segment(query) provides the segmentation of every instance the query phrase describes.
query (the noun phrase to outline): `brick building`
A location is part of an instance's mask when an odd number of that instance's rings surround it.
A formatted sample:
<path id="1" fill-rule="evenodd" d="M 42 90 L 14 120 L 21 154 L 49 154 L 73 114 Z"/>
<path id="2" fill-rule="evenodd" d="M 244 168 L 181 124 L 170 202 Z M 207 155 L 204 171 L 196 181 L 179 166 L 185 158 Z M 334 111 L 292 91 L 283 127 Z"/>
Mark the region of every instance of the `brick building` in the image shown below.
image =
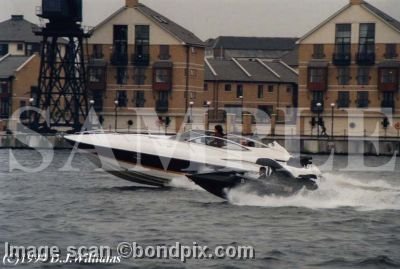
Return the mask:
<path id="1" fill-rule="evenodd" d="M 40 51 L 40 46 L 41 38 L 35 35 L 32 30 L 36 25 L 30 22 L 26 21 L 22 15 L 12 15 L 10 19 L 0 23 L 0 131 L 4 131 L 5 129 L 10 127 L 10 118 L 16 109 L 29 105 L 37 84 L 39 72 L 40 58 L 37 53 Z"/>
<path id="2" fill-rule="evenodd" d="M 203 98 L 204 68 L 204 43 L 192 33 L 160 14 L 135 0 L 126 0 L 125 6 L 118 10 L 94 28 L 89 41 L 88 85 L 95 108 L 104 118 L 104 128 L 115 128 L 114 117 L 118 112 L 118 128 L 126 129 L 129 119 L 134 123 L 134 127 L 141 128 L 141 123 L 134 115 L 141 114 L 144 118 L 149 128 L 156 128 L 158 123 L 158 116 L 164 119 L 168 116 L 171 121 L 170 132 L 179 129 L 184 120 L 185 115 L 191 102 L 198 106 L 202 105 Z"/>
<path id="3" fill-rule="evenodd" d="M 206 59 L 206 65 L 204 91 L 204 105 L 210 105 L 209 120 L 218 122 L 224 120 L 224 114 L 228 113 L 232 110 L 236 114 L 236 120 L 241 121 L 240 110 L 249 111 L 249 110 L 261 112 L 262 113 L 252 112 L 257 122 L 264 123 L 269 121 L 268 115 L 279 123 L 288 123 L 293 121 L 295 116 L 293 108 L 297 108 L 298 90 L 297 82 L 298 76 L 296 71 L 280 60 L 270 60 L 252 59 L 240 60 L 233 58 L 231 60 L 211 59 Z"/>
<path id="4" fill-rule="evenodd" d="M 343 136 L 381 135 L 386 132 L 391 135 L 398 135 L 394 127 L 400 120 L 399 79 L 400 65 L 398 53 L 400 49 L 400 22 L 363 0 L 351 0 L 347 5 L 308 33 L 299 40 L 299 106 L 305 109 L 301 113 L 300 132 L 304 135 L 316 134 L 312 124 L 319 115 L 324 120 L 328 135 Z M 387 116 L 391 125 L 386 131 L 382 129 L 382 121 Z M 377 127 L 381 127 L 379 133 L 373 131 Z"/>

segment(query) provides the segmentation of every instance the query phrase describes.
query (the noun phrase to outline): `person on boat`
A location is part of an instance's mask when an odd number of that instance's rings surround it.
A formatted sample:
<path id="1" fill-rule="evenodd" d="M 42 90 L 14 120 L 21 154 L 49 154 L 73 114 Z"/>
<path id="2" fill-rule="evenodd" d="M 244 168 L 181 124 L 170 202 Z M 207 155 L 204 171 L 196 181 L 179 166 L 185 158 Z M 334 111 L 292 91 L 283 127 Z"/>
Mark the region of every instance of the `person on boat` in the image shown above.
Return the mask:
<path id="1" fill-rule="evenodd" d="M 267 171 L 266 167 L 260 167 L 259 171 L 259 175 L 258 179 L 267 179 L 268 175 L 267 176 Z"/>
<path id="2" fill-rule="evenodd" d="M 223 147 L 225 144 L 223 139 L 225 135 L 224 134 L 223 127 L 220 125 L 216 125 L 214 128 L 215 131 L 214 136 L 215 138 L 208 144 L 215 147 Z"/>

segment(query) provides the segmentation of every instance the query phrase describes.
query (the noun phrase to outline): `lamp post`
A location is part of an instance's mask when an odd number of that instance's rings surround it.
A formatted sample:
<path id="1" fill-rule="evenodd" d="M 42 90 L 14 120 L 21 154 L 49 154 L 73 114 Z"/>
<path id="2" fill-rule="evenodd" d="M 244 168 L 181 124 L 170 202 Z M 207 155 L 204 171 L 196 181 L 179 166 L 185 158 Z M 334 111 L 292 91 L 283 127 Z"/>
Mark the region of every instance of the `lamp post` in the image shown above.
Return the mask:
<path id="1" fill-rule="evenodd" d="M 114 101 L 115 107 L 115 132 L 117 132 L 117 119 L 118 115 L 117 110 L 119 103 L 119 101 L 117 100 Z"/>
<path id="2" fill-rule="evenodd" d="M 31 119 L 32 115 L 31 108 L 29 108 L 29 115 L 28 113 L 29 119 L 29 123 L 28 121 L 29 125 L 29 129 L 31 127 L 32 123 Z M 34 102 L 34 98 L 30 98 L 29 101 L 30 107 L 32 107 Z"/>
<path id="3" fill-rule="evenodd" d="M 206 130 L 204 131 L 208 131 L 209 127 L 209 109 L 211 105 L 211 101 L 206 101 L 206 104 L 205 102 L 204 106 L 206 109 L 206 122 L 207 120 L 205 127 L 207 128 L 205 128 Z"/>
<path id="4" fill-rule="evenodd" d="M 244 99 L 243 95 L 242 95 L 240 96 L 239 97 L 240 101 L 241 99 L 241 115 L 242 125 L 243 123 L 243 113 Z"/>
<path id="5" fill-rule="evenodd" d="M 189 123 L 192 123 L 192 119 L 193 113 L 192 115 L 194 102 L 192 101 L 189 102 L 190 108 Z"/>
<path id="6" fill-rule="evenodd" d="M 334 131 L 334 110 L 336 105 L 335 103 L 331 103 L 331 138 L 333 141 Z"/>
<path id="7" fill-rule="evenodd" d="M 319 125 L 321 121 L 320 122 L 321 109 L 322 105 L 319 101 L 316 105 L 317 107 L 317 116 L 318 114 L 317 123 L 317 137 L 319 138 L 320 135 L 319 128 L 320 125 Z"/>
<path id="8" fill-rule="evenodd" d="M 89 102 L 90 106 L 89 113 L 90 125 L 90 129 L 94 128 L 93 127 L 93 120 L 92 109 L 95 103 L 95 101 L 94 100 L 90 100 Z"/>

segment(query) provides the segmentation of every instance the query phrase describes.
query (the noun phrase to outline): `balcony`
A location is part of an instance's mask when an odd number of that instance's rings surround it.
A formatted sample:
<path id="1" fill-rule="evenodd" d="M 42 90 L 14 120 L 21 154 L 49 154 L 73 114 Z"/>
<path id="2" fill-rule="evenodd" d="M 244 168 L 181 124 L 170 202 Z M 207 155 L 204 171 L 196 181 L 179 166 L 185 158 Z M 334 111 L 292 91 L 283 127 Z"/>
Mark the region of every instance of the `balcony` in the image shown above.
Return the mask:
<path id="1" fill-rule="evenodd" d="M 311 111 L 314 113 L 323 113 L 324 109 L 324 102 L 322 101 L 316 100 L 312 100 L 311 105 Z M 316 105 L 319 103 L 322 105 L 320 106 Z"/>
<path id="2" fill-rule="evenodd" d="M 326 91 L 327 89 L 327 83 L 325 82 L 308 82 L 308 90 L 313 91 Z"/>
<path id="3" fill-rule="evenodd" d="M 351 60 L 352 58 L 350 53 L 334 53 L 332 59 L 332 63 L 337 66 L 347 66 L 351 64 Z"/>
<path id="4" fill-rule="evenodd" d="M 157 62 L 153 67 L 153 90 L 158 91 L 171 91 L 172 89 L 172 63 L 171 65 L 167 67 L 162 65 L 158 65 Z"/>
<path id="5" fill-rule="evenodd" d="M 386 68 L 382 67 L 378 69 L 378 77 L 379 75 L 378 86 L 379 90 L 383 92 L 394 92 L 398 91 L 399 87 L 399 73 L 398 69 L 394 68 Z"/>
<path id="6" fill-rule="evenodd" d="M 104 54 L 102 53 L 94 53 L 89 56 L 91 60 L 99 60 L 104 59 Z"/>
<path id="7" fill-rule="evenodd" d="M 117 66 L 124 66 L 128 65 L 128 54 L 125 52 L 116 51 L 112 53 L 110 61 L 112 65 Z"/>
<path id="8" fill-rule="evenodd" d="M 367 66 L 374 65 L 375 63 L 375 53 L 357 53 L 356 56 L 356 61 L 358 65 Z"/>
<path id="9" fill-rule="evenodd" d="M 148 54 L 132 54 L 132 62 L 134 66 L 149 66 L 150 62 L 150 55 Z"/>
<path id="10" fill-rule="evenodd" d="M 313 91 L 326 91 L 327 89 L 328 74 L 328 70 L 327 67 L 309 67 L 308 70 L 308 77 L 307 86 L 308 90 Z"/>
<path id="11" fill-rule="evenodd" d="M 99 59 L 90 59 L 88 63 L 87 73 L 88 79 L 87 81 L 89 90 L 104 90 L 106 89 L 107 79 L 107 64 L 105 60 Z"/>
<path id="12" fill-rule="evenodd" d="M 157 113 L 167 113 L 169 109 L 169 104 L 168 100 L 157 100 L 156 104 L 156 108 L 155 108 Z"/>

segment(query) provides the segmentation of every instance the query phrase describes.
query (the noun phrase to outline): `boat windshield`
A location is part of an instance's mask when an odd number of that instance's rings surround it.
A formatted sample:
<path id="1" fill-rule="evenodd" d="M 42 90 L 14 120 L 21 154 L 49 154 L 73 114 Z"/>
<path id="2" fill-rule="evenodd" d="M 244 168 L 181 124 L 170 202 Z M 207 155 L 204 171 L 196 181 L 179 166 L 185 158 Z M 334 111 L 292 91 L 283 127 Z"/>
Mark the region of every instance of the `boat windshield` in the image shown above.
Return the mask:
<path id="1" fill-rule="evenodd" d="M 233 141 L 228 140 L 224 138 L 214 137 L 216 136 L 203 135 L 205 136 L 201 136 L 190 139 L 188 142 L 191 143 L 199 144 L 207 146 L 219 148 L 228 150 L 241 151 L 245 151 L 249 150 L 245 147 Z"/>
<path id="2" fill-rule="evenodd" d="M 228 134 L 224 139 L 224 140 L 233 142 L 233 143 L 241 145 L 246 147 L 257 148 L 268 148 L 271 147 L 267 144 L 261 142 L 261 141 L 247 137 L 242 136 L 240 135 Z M 184 141 L 190 141 L 196 138 L 207 136 L 212 138 L 215 139 L 214 134 L 213 132 L 207 132 L 203 130 L 193 130 L 175 135 L 170 137 L 171 140 Z"/>
<path id="3" fill-rule="evenodd" d="M 247 147 L 258 148 L 269 148 L 270 146 L 258 140 L 247 137 L 241 136 L 240 135 L 228 134 L 227 137 L 228 140 L 233 141 Z"/>
<path id="4" fill-rule="evenodd" d="M 198 137 L 205 136 L 206 134 L 206 132 L 201 130 L 193 130 L 182 133 L 179 133 L 175 135 L 170 137 L 171 140 L 184 141 L 188 141 Z"/>

